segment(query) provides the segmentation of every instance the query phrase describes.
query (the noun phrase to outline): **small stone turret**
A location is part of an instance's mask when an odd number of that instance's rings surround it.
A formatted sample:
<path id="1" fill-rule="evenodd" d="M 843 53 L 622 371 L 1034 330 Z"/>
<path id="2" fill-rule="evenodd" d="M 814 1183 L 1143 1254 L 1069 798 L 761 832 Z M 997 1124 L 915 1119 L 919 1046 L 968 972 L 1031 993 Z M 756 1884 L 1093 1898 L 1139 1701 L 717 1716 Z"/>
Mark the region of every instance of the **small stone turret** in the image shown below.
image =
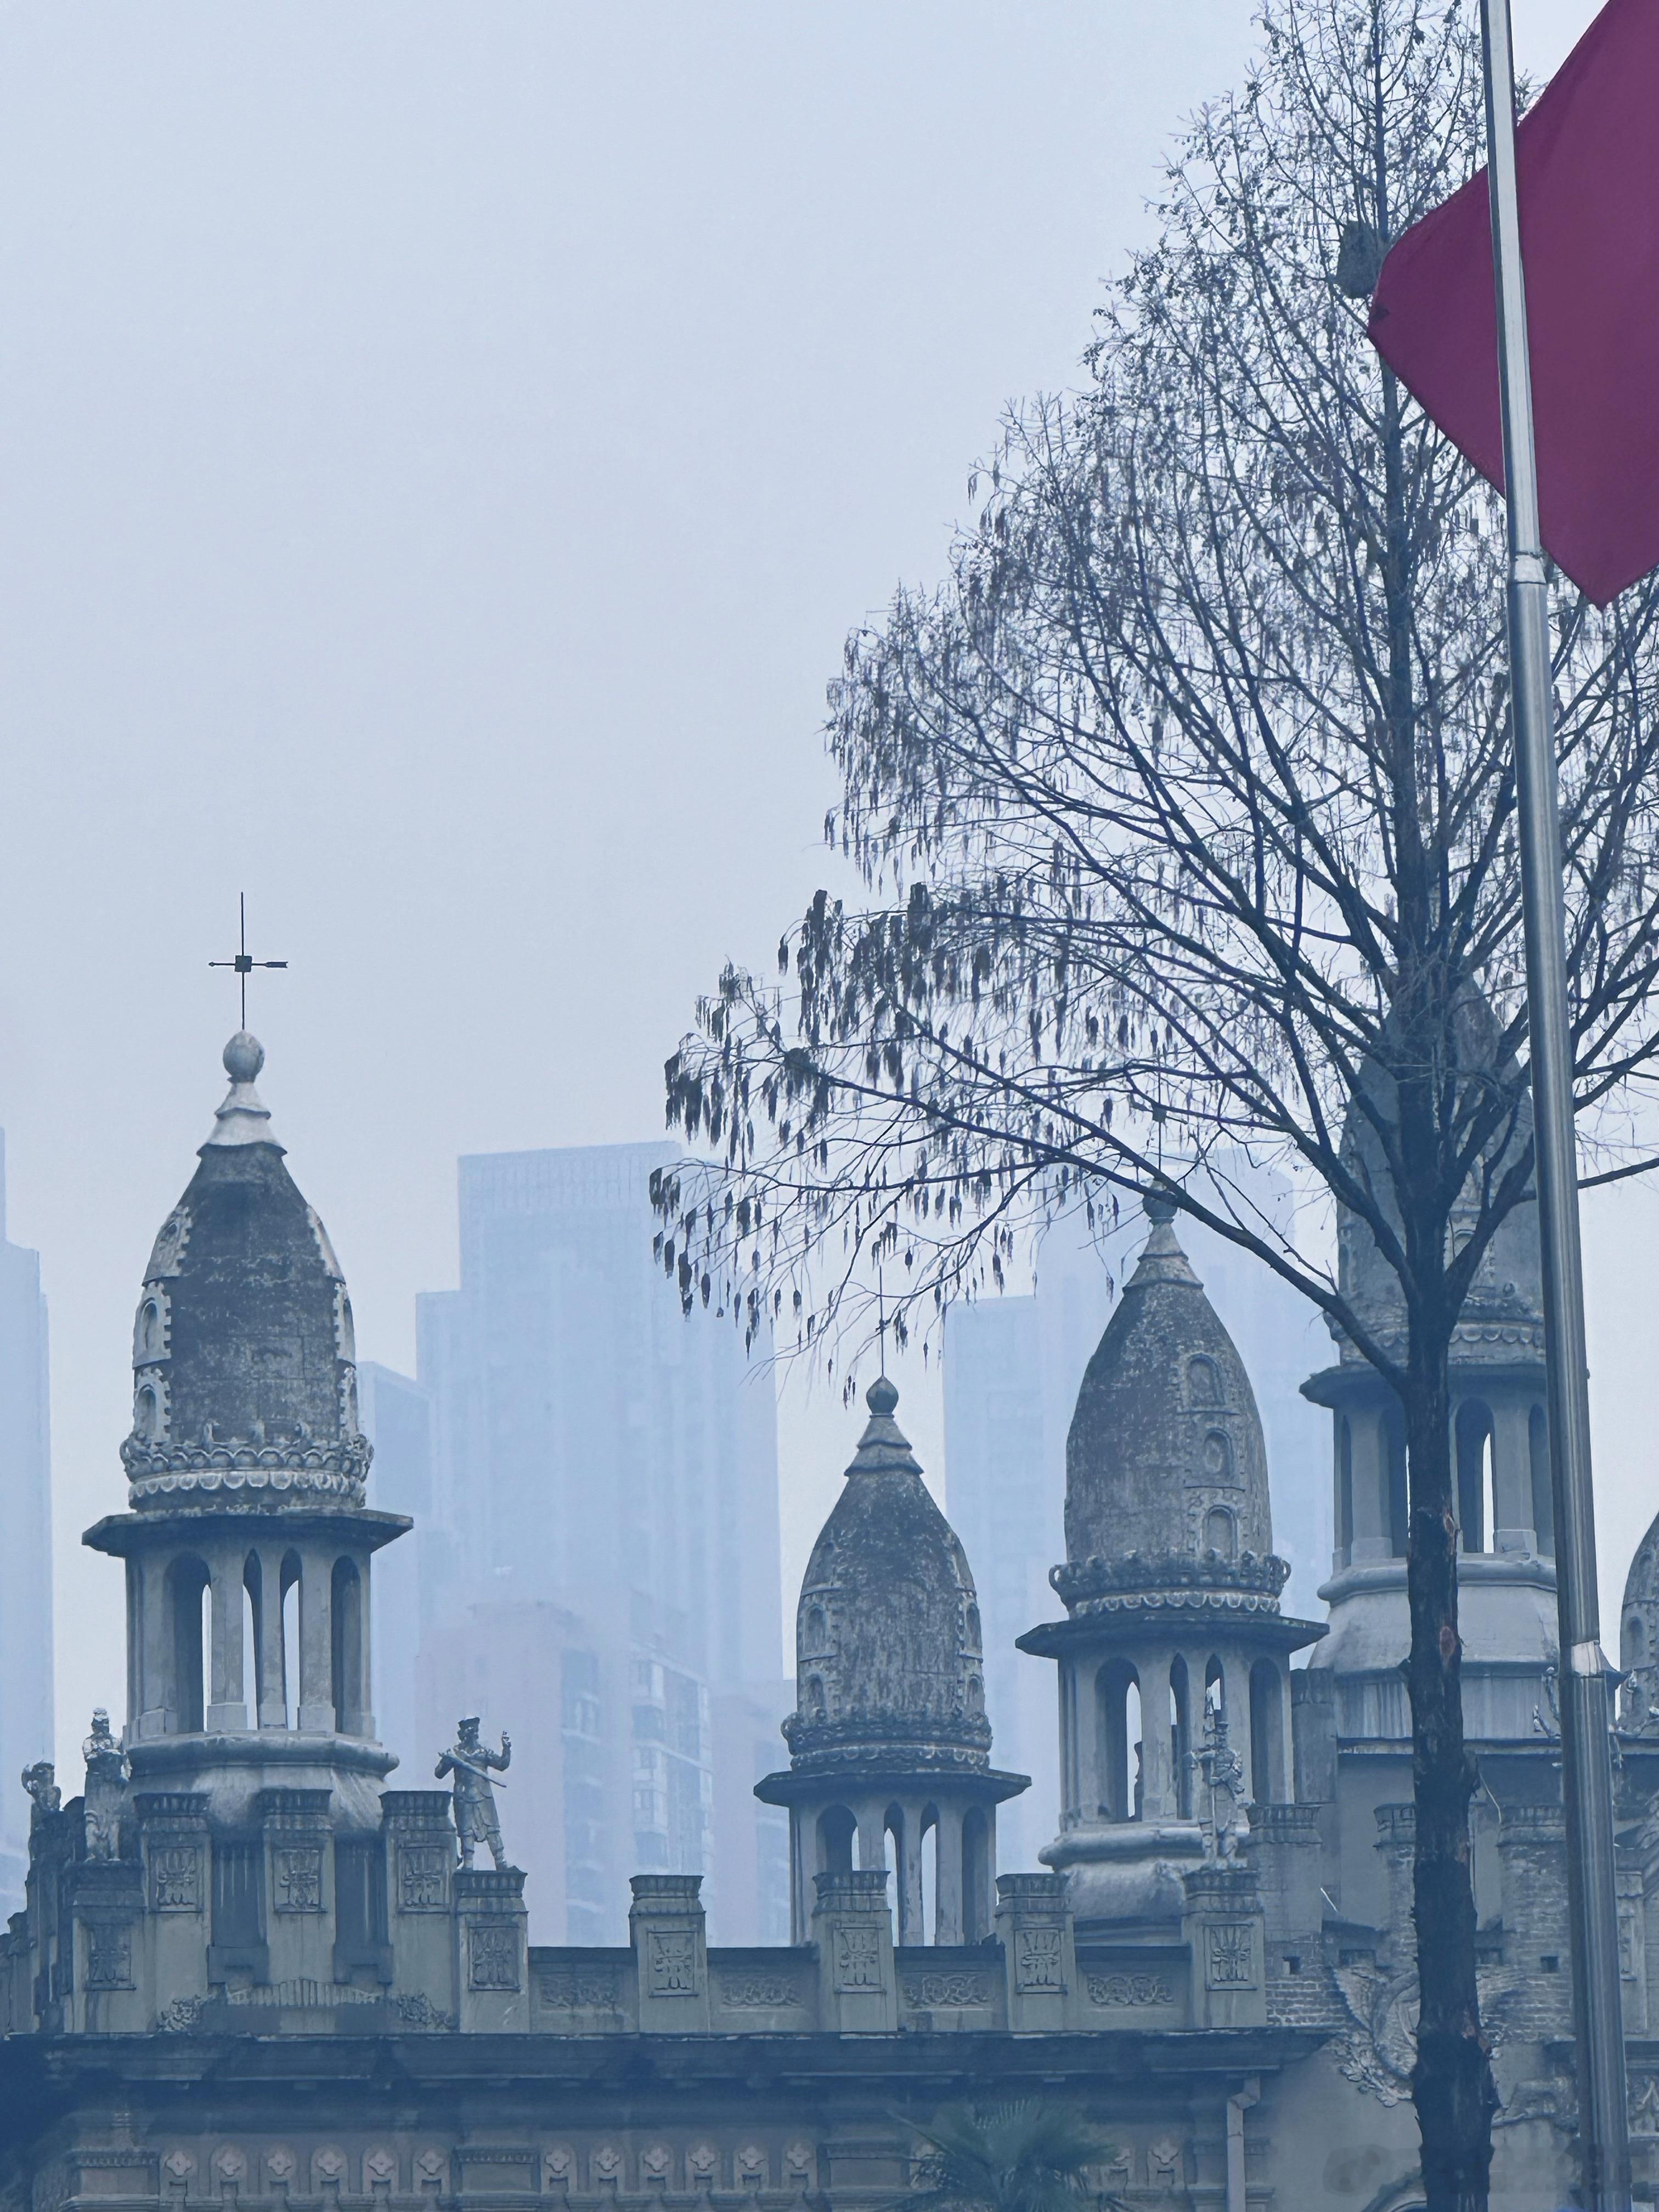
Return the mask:
<path id="1" fill-rule="evenodd" d="M 1459 1610 L 1465 1726 L 1469 1737 L 1490 1743 L 1527 1740 L 1559 1649 L 1537 1206 L 1530 1194 L 1500 1224 L 1477 1269 L 1449 1345 L 1452 1442 L 1460 1542 Z M 1334 1547 L 1331 1578 L 1319 1591 L 1330 1607 L 1330 1636 L 1310 1665 L 1333 1673 L 1337 1736 L 1406 1742 L 1411 1730 L 1402 1663 L 1411 1639 L 1406 1586 L 1408 1484 L 1405 1423 L 1397 1395 L 1335 1325 L 1337 1362 L 1304 1383 L 1304 1395 L 1332 1412 Z M 1339 1285 L 1382 1346 L 1403 1358 L 1407 1320 L 1399 1281 L 1367 1223 L 1344 1210 L 1338 1216 Z M 1389 1171 L 1370 1115 L 1355 1106 L 1344 1136 L 1344 1155 L 1385 1195 Z M 1462 1033 L 1472 1065 L 1497 1052 L 1496 1026 L 1483 999 L 1471 993 Z M 1505 1158 L 1514 1158 L 1531 1142 L 1531 1102 L 1522 1093 Z M 1386 1119 L 1395 1111 L 1388 1077 L 1373 1066 L 1363 1073 L 1376 1110 Z"/>
<path id="2" fill-rule="evenodd" d="M 756 1785 L 762 1799 L 791 1808 L 793 1918 L 796 1942 L 809 1941 L 817 1875 L 893 1865 L 901 1943 L 975 1942 L 991 1932 L 995 1884 L 994 1806 L 1029 1785 L 1026 1778 L 992 1771 L 978 1601 L 963 1547 L 927 1489 L 910 1446 L 894 1419 L 898 1392 L 884 1376 L 866 1394 L 870 1417 L 839 1501 L 814 1545 L 798 1609 L 798 1707 L 784 1725 L 792 1766 Z M 935 1855 L 935 1926 L 923 1929 L 923 1850 Z"/>
<path id="3" fill-rule="evenodd" d="M 1041 1856 L 1067 1875 L 1079 1922 L 1152 1924 L 1177 1921 L 1187 1905 L 1178 1875 L 1203 1859 L 1206 1846 L 1195 1778 L 1211 1711 L 1228 1721 L 1241 1801 L 1279 1804 L 1292 1796 L 1288 1656 L 1322 1632 L 1280 1615 L 1278 1600 L 1289 1570 L 1272 1552 L 1271 1506 L 1263 1434 L 1247 1370 L 1174 1232 L 1174 1205 L 1158 1194 L 1146 1200 L 1151 1233 L 1084 1378 L 1067 1443 L 1066 1559 L 1051 1576 L 1069 1617 L 1021 1637 L 1020 1649 L 1060 1663 L 1062 1830 Z"/>
<path id="4" fill-rule="evenodd" d="M 137 1791 L 197 1792 L 212 1821 L 245 1825 L 272 1791 L 327 1791 L 345 1824 L 379 1828 L 379 1785 L 395 1760 L 375 1742 L 371 1692 L 368 1587 L 371 1555 L 410 1523 L 363 1506 L 369 1448 L 358 1426 L 352 1317 L 343 1276 L 322 1224 L 294 1183 L 255 1085 L 264 1055 L 256 1038 L 240 1031 L 224 1048 L 229 1087 L 189 1186 L 160 1231 L 146 1268 L 134 1329 L 134 1425 L 122 1449 L 131 1510 L 100 1522 L 85 1540 L 127 1562 L 130 1707 L 125 1742 Z"/>

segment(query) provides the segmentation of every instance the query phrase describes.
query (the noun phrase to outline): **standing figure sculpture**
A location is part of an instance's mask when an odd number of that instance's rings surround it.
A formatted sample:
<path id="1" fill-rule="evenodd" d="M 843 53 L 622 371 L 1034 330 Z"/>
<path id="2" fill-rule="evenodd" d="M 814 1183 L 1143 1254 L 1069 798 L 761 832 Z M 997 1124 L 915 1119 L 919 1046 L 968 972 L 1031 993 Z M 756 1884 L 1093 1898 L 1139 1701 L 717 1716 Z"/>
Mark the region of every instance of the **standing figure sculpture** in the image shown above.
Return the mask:
<path id="1" fill-rule="evenodd" d="M 462 1868 L 471 1868 L 477 1842 L 486 1843 L 497 1869 L 506 1863 L 495 1800 L 495 1785 L 488 1770 L 505 1770 L 511 1762 L 511 1737 L 503 1730 L 499 1751 L 492 1751 L 480 1741 L 480 1718 L 466 1716 L 458 1722 L 458 1742 L 441 1756 L 434 1771 L 440 1780 L 452 1774 L 454 1816 Z"/>
<path id="2" fill-rule="evenodd" d="M 1204 1790 L 1208 1799 L 1209 1818 L 1203 1821 L 1206 1859 L 1224 1863 L 1236 1858 L 1239 1842 L 1236 1826 L 1243 1791 L 1243 1763 L 1231 1746 L 1224 1711 L 1217 1705 L 1208 1715 L 1202 1748 L 1189 1756 L 1191 1765 L 1202 1770 Z"/>

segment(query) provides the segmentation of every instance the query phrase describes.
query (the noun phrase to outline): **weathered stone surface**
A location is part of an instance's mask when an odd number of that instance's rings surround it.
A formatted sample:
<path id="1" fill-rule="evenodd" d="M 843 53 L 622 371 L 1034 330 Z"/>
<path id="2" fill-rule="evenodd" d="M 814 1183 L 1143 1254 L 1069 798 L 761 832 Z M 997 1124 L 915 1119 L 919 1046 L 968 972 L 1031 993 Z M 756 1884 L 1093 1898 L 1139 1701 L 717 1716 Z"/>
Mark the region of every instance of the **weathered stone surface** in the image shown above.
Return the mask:
<path id="1" fill-rule="evenodd" d="M 1152 1232 L 1085 1373 L 1068 1438 L 1066 1539 L 1069 1563 L 1110 1558 L 1119 1580 L 1159 1587 L 1168 1580 L 1165 1562 L 1205 1560 L 1219 1568 L 1272 1553 L 1272 1529 L 1265 1449 L 1255 1397 L 1243 1361 L 1176 1237 L 1168 1201 L 1148 1200 Z"/>

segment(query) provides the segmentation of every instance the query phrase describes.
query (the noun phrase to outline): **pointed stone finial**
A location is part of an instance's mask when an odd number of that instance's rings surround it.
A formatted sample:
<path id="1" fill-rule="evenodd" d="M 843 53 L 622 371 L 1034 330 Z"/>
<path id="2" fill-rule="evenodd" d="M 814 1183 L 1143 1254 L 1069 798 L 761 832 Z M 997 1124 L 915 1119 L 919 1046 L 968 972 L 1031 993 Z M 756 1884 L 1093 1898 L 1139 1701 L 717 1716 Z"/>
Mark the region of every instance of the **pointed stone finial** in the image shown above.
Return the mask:
<path id="1" fill-rule="evenodd" d="M 1132 1290 L 1152 1281 L 1180 1282 L 1201 1286 L 1172 1227 L 1178 1208 L 1168 1193 L 1154 1189 L 1143 1195 L 1143 1209 L 1152 1228 L 1139 1256 L 1138 1266 L 1126 1289 Z"/>
<path id="2" fill-rule="evenodd" d="M 871 1415 L 854 1460 L 846 1471 L 849 1477 L 856 1474 L 898 1470 L 921 1474 L 908 1443 L 893 1417 L 898 1401 L 898 1390 L 884 1373 L 873 1382 L 866 1393 L 866 1401 Z"/>
<path id="3" fill-rule="evenodd" d="M 270 1115 L 253 1085 L 264 1063 L 264 1049 L 258 1039 L 244 1029 L 232 1036 L 224 1048 L 222 1060 L 231 1087 L 224 1101 L 216 1110 L 216 1126 L 204 1146 L 225 1147 L 275 1141 L 270 1132 Z"/>

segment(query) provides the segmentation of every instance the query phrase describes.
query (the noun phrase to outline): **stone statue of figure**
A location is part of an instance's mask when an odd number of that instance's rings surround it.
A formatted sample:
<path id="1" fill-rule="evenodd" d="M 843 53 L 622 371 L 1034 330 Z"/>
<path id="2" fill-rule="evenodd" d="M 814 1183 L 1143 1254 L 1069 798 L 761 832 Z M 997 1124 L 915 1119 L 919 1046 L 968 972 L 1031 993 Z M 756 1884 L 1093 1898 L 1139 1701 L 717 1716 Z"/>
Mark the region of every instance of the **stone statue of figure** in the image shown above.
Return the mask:
<path id="1" fill-rule="evenodd" d="M 87 1769 L 84 1802 L 86 1850 L 89 1860 L 113 1860 L 118 1856 L 120 1817 L 125 1801 L 125 1756 L 111 1729 L 106 1709 L 98 1708 L 93 1712 L 90 1733 L 82 1747 Z"/>
<path id="2" fill-rule="evenodd" d="M 458 1742 L 439 1758 L 434 1772 L 440 1780 L 453 1773 L 453 1808 L 462 1868 L 471 1868 L 477 1842 L 486 1842 L 497 1869 L 506 1863 L 495 1800 L 495 1785 L 489 1770 L 504 1771 L 511 1762 L 511 1738 L 503 1730 L 499 1751 L 493 1751 L 481 1742 L 479 1717 L 463 1717 L 458 1723 Z"/>
<path id="3" fill-rule="evenodd" d="M 21 1784 L 32 1800 L 31 1826 L 60 1809 L 62 1794 L 55 1784 L 55 1770 L 52 1761 L 40 1760 L 22 1770 Z"/>
<path id="4" fill-rule="evenodd" d="M 1218 1705 L 1209 1715 L 1202 1748 L 1191 1755 L 1192 1764 L 1202 1768 L 1210 1816 L 1205 1823 L 1206 1855 L 1223 1863 L 1236 1856 L 1238 1848 L 1237 1826 L 1243 1783 L 1243 1763 L 1231 1747 L 1225 1715 Z"/>

